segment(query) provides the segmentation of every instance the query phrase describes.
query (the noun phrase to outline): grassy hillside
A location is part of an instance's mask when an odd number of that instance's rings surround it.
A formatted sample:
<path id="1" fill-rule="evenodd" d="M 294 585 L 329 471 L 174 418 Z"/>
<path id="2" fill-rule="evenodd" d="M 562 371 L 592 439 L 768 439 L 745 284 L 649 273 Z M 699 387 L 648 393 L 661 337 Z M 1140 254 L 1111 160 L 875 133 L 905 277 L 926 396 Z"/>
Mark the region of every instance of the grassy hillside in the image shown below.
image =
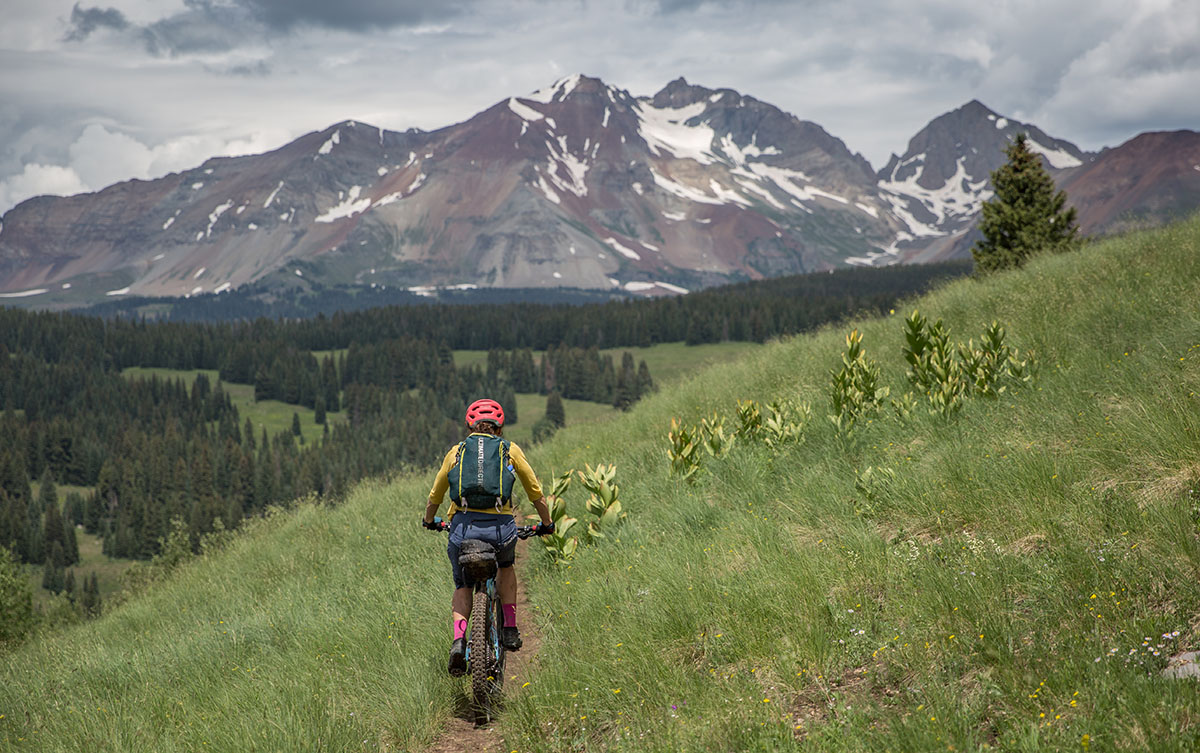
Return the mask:
<path id="1" fill-rule="evenodd" d="M 886 411 L 846 440 L 828 424 L 830 370 L 839 366 L 846 326 L 771 345 L 677 383 L 610 421 L 566 429 L 528 454 L 542 476 L 599 461 L 616 463 L 627 519 L 618 535 L 558 568 L 534 550 L 521 563 L 543 644 L 524 687 L 514 687 L 499 729 L 506 750 L 1195 750 L 1200 744 L 1200 696 L 1195 685 L 1159 677 L 1168 655 L 1200 642 L 1200 220 L 1109 242 L 982 282 L 963 280 L 914 303 L 930 319 L 944 319 L 963 342 L 997 318 L 1007 327 L 1011 344 L 1034 350 L 1041 372 L 1035 384 L 993 400 L 976 398 L 949 421 L 920 411 L 905 422 Z M 261 522 L 225 550 L 183 567 L 171 580 L 96 622 L 35 641 L 6 657 L 0 676 L 0 741 L 15 750 L 419 750 L 432 743 L 462 697 L 462 683 L 445 677 L 449 593 L 443 540 L 416 526 L 428 476 L 364 484 L 336 510 L 311 506 Z M 810 401 L 815 416 L 801 443 L 776 452 L 740 445 L 690 487 L 668 475 L 666 433 L 672 416 L 694 421 L 714 410 L 732 417 L 735 399 Z M 905 391 L 901 320 L 907 306 L 891 317 L 856 323 L 894 396 Z M 577 486 L 567 496 L 574 515 L 587 518 Z"/>

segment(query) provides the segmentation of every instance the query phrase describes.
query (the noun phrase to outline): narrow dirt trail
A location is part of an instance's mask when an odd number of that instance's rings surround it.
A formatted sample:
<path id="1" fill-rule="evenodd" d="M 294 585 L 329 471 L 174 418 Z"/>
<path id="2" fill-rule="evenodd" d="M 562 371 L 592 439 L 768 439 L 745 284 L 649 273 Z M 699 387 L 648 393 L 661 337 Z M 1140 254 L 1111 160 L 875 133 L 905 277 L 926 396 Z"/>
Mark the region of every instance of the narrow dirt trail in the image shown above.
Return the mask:
<path id="1" fill-rule="evenodd" d="M 494 719 L 486 725 L 476 726 L 468 694 L 464 692 L 442 735 L 427 749 L 427 753 L 491 753 L 504 751 L 503 742 L 498 726 L 498 719 Z M 517 561 L 518 577 L 517 612 L 523 643 L 520 651 L 507 653 L 504 683 L 504 697 L 510 700 L 521 691 L 521 686 L 526 680 L 530 665 L 540 651 L 541 638 L 531 614 L 525 588 L 525 580 L 521 576 L 521 564 L 530 554 L 527 541 L 518 541 L 518 556 Z"/>

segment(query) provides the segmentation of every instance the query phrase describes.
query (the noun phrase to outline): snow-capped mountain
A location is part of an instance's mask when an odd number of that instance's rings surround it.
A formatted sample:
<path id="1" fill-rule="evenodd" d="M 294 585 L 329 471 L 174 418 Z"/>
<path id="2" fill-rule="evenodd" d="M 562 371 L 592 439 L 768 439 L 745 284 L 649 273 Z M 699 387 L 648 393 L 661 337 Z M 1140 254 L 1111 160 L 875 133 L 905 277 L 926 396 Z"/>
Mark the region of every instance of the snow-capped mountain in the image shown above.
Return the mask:
<path id="1" fill-rule="evenodd" d="M 707 89 L 678 78 L 652 97 L 636 97 L 596 79 L 575 74 L 532 94 L 505 99 L 462 123 L 433 131 L 391 132 L 361 123 L 343 122 L 266 154 L 211 160 L 192 170 L 151 181 L 128 181 L 87 196 L 31 198 L 6 214 L 0 227 L 0 296 L 79 302 L 129 294 L 178 296 L 221 291 L 276 275 L 298 275 L 322 283 L 397 286 L 420 289 L 439 286 L 584 287 L 648 294 L 675 293 L 722 282 L 861 264 L 921 261 L 965 254 L 980 204 L 989 197 L 988 175 L 1003 163 L 1009 138 L 1024 131 L 1060 179 L 1089 168 L 1096 157 L 974 102 L 934 120 L 879 172 L 824 129 L 736 91 Z"/>
<path id="2" fill-rule="evenodd" d="M 1058 176 L 1090 161 L 1094 157 L 1066 141 L 1050 137 L 1035 126 L 1001 116 L 977 101 L 972 101 L 962 107 L 935 119 L 911 139 L 903 156 L 894 155 L 878 173 L 879 189 L 905 227 L 898 235 L 892 250 L 908 261 L 923 261 L 961 255 L 973 240 L 968 233 L 977 220 L 982 204 L 993 196 L 989 175 L 1006 161 L 1006 150 L 1016 135 L 1026 133 L 1031 150 L 1040 153 L 1051 175 Z"/>

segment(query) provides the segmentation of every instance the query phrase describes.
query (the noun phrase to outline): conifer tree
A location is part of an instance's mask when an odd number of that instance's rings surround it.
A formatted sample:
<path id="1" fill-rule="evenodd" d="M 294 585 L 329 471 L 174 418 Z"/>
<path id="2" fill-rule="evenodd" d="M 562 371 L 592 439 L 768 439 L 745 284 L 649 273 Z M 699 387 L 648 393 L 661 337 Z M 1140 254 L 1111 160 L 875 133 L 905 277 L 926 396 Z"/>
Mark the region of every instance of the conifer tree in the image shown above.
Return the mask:
<path id="1" fill-rule="evenodd" d="M 1055 191 L 1055 184 L 1042 165 L 1041 157 L 1030 149 L 1025 134 L 1019 134 L 1006 152 L 1008 162 L 990 175 L 995 196 L 983 204 L 979 228 L 984 237 L 972 249 L 977 271 L 988 272 L 1019 267 L 1032 255 L 1046 251 L 1055 253 L 1069 250 L 1077 242 L 1076 209 L 1064 209 L 1066 194 L 1062 191 Z"/>
<path id="2" fill-rule="evenodd" d="M 550 422 L 556 427 L 560 428 L 565 426 L 565 410 L 561 395 L 556 391 L 552 391 L 547 398 L 545 414 L 545 419 Z"/>
<path id="3" fill-rule="evenodd" d="M 39 490 L 38 497 L 40 505 L 46 510 L 52 505 L 57 506 L 58 502 L 57 490 L 53 479 L 53 475 L 48 466 L 42 473 L 39 483 Z"/>
<path id="4" fill-rule="evenodd" d="M 0 545 L 0 644 L 21 640 L 33 624 L 32 590 L 25 575 L 8 550 Z"/>
<path id="5" fill-rule="evenodd" d="M 639 396 L 648 394 L 654 390 L 655 388 L 648 366 L 645 360 L 640 360 L 638 368 L 637 379 Z"/>
<path id="6" fill-rule="evenodd" d="M 81 599 L 81 605 L 85 613 L 90 616 L 95 616 L 100 614 L 101 608 L 101 599 L 99 589 L 97 576 L 94 570 L 89 577 L 85 577 Z"/>

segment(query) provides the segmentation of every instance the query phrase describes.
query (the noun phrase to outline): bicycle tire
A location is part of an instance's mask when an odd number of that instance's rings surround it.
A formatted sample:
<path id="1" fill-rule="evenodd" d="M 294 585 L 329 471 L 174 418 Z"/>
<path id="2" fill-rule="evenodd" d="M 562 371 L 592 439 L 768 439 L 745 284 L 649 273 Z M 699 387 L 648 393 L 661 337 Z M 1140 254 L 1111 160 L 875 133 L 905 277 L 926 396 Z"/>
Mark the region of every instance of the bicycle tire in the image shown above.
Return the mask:
<path id="1" fill-rule="evenodd" d="M 476 591 L 473 595 L 469 644 L 470 652 L 470 669 L 472 688 L 472 696 L 476 716 L 486 721 L 490 708 L 492 686 L 495 670 L 495 659 L 492 644 L 492 633 L 495 629 L 489 610 L 491 599 L 483 589 Z"/>

